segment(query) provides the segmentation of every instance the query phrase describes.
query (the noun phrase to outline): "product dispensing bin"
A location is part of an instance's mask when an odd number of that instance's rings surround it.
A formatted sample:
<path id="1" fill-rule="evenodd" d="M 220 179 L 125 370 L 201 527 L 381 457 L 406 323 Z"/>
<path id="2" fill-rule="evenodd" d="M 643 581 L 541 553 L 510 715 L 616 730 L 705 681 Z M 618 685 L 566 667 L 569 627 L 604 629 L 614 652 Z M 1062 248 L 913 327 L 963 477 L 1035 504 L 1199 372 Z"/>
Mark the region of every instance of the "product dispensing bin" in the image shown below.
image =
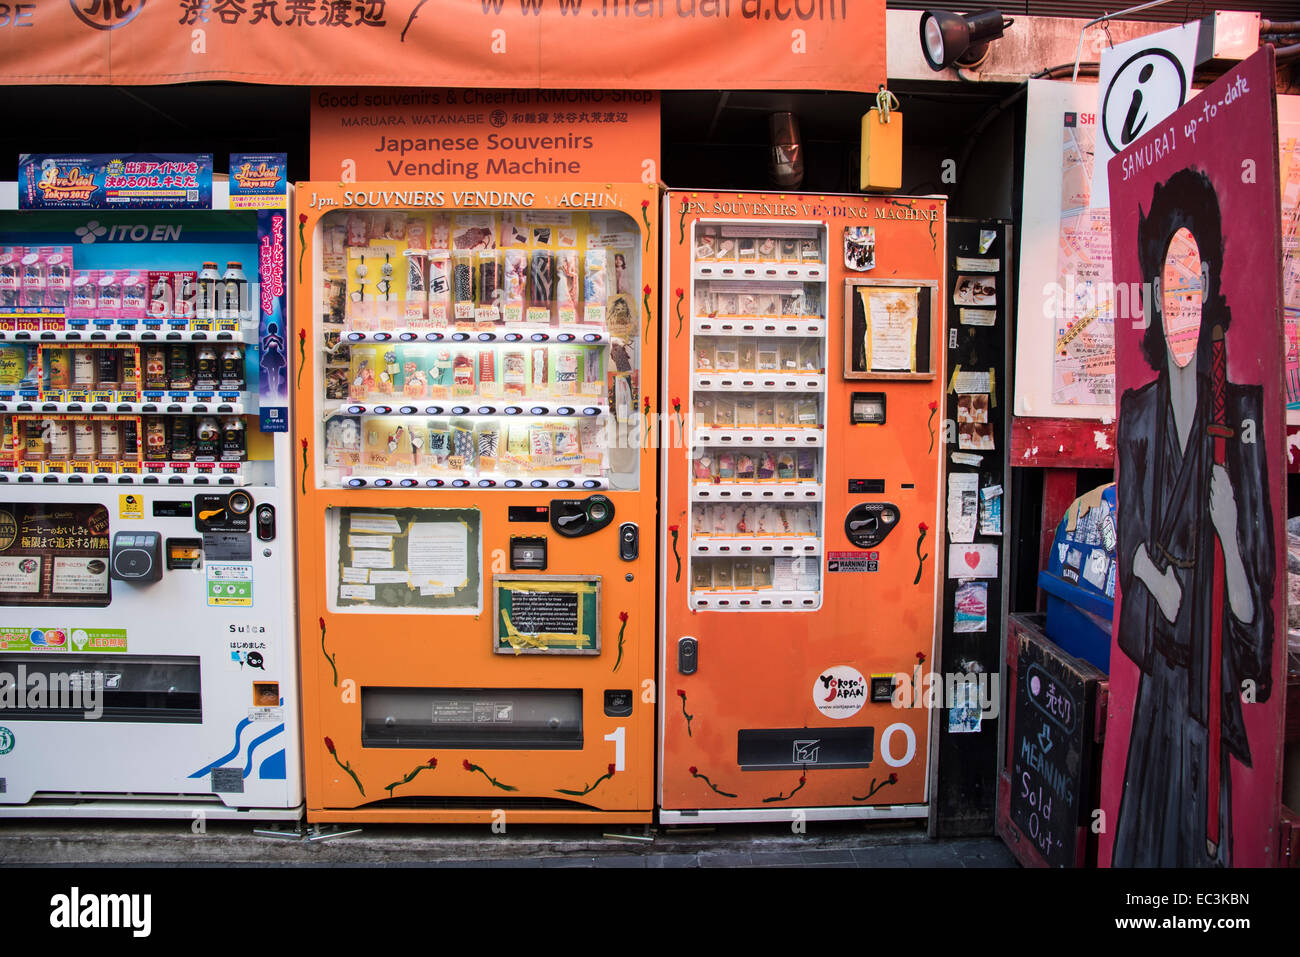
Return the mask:
<path id="1" fill-rule="evenodd" d="M 1117 515 L 1115 484 L 1110 483 L 1081 496 L 1070 505 L 1058 526 L 1046 569 L 1039 573 L 1039 585 L 1047 594 L 1046 635 L 1065 651 L 1108 673 L 1116 577 Z"/>

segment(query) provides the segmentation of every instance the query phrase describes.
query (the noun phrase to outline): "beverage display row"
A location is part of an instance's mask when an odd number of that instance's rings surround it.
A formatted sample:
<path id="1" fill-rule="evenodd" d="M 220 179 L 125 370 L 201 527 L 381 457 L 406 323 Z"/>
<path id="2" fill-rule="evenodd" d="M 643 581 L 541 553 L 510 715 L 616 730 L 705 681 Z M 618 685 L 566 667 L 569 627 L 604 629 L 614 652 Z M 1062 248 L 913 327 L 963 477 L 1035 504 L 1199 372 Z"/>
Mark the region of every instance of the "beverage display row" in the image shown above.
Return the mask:
<path id="1" fill-rule="evenodd" d="M 245 348 L 240 342 L 169 343 L 0 343 L 0 395 L 32 397 L 54 401 L 88 400 L 96 393 L 106 393 L 106 401 L 138 401 L 149 392 L 241 392 L 246 387 Z"/>
<path id="2" fill-rule="evenodd" d="M 250 311 L 250 285 L 240 262 L 228 261 L 222 271 L 214 261 L 203 262 L 198 270 L 155 270 L 132 268 L 77 269 L 73 246 L 0 246 L 0 330 L 32 330 L 53 331 L 93 324 L 96 328 L 129 330 L 148 324 L 166 325 L 170 329 L 235 330 Z"/>
<path id="3" fill-rule="evenodd" d="M 55 415 L 17 414 L 0 416 L 0 471 L 34 474 L 79 471 L 106 473 L 138 473 L 148 463 L 182 462 L 207 463 L 241 463 L 247 459 L 246 425 L 242 416 L 146 415 Z"/>

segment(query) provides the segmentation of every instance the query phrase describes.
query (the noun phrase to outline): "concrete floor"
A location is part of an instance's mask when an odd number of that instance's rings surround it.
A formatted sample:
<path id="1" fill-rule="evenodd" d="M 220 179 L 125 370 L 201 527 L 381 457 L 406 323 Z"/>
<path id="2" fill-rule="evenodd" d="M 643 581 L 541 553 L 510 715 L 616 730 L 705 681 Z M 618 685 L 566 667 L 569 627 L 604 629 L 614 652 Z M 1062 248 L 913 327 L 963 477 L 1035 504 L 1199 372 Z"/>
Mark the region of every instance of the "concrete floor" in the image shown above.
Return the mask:
<path id="1" fill-rule="evenodd" d="M 677 828 L 555 828 L 522 827 L 494 836 L 487 827 L 366 827 L 356 834 L 311 841 L 282 824 L 291 839 L 275 839 L 253 834 L 250 824 L 210 822 L 204 834 L 192 834 L 188 821 L 160 822 L 46 821 L 0 820 L 0 866 L 300 866 L 317 867 L 394 866 L 427 867 L 605 867 L 633 868 L 758 867 L 1017 867 L 1014 857 L 998 839 L 991 837 L 931 841 L 920 824 L 808 824 L 806 834 L 793 835 L 788 828 L 768 825 Z"/>

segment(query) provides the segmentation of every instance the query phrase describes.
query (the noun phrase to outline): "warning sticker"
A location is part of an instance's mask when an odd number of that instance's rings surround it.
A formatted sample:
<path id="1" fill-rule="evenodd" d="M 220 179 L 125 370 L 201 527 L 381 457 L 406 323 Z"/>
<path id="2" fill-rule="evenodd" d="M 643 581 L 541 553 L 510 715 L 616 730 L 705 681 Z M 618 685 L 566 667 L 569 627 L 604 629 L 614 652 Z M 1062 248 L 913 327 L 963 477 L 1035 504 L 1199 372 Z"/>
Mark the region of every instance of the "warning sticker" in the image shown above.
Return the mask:
<path id="1" fill-rule="evenodd" d="M 879 571 L 879 551 L 829 551 L 826 555 L 828 572 L 854 572 L 861 573 Z"/>
<path id="2" fill-rule="evenodd" d="M 253 603 L 253 566 L 249 564 L 217 562 L 208 562 L 206 566 L 207 592 L 207 602 L 208 606 L 233 607 L 251 607 Z"/>

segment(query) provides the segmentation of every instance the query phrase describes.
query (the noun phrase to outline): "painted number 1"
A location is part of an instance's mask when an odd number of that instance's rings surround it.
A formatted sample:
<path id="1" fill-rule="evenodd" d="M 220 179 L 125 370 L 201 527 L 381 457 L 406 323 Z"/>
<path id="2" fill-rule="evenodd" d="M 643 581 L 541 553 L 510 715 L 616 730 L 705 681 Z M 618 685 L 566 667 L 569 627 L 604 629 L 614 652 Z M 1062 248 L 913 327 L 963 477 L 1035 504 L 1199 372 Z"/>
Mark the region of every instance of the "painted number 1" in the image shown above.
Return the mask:
<path id="1" fill-rule="evenodd" d="M 608 742 L 614 742 L 615 748 L 615 756 L 614 763 L 616 772 L 621 772 L 625 770 L 625 728 L 620 726 L 613 732 L 604 736 L 604 740 Z"/>

